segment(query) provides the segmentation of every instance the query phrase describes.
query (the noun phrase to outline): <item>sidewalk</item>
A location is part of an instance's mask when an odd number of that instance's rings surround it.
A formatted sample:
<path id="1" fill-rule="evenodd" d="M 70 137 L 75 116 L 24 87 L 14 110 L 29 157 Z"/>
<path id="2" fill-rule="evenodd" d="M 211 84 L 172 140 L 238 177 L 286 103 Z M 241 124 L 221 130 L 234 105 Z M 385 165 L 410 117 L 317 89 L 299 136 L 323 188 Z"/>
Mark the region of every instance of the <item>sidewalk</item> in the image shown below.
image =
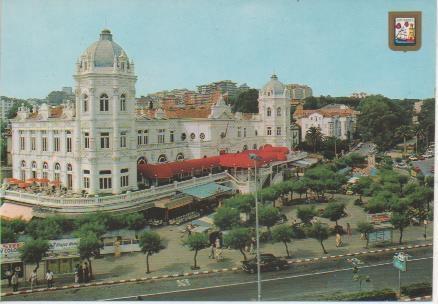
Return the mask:
<path id="1" fill-rule="evenodd" d="M 151 274 L 146 274 L 146 259 L 144 253 L 125 253 L 120 257 L 108 256 L 92 261 L 93 272 L 97 281 L 119 280 L 166 275 L 192 272 L 191 267 L 193 263 L 194 252 L 183 246 L 181 235 L 177 226 L 167 226 L 155 230 L 165 241 L 166 248 L 159 253 L 150 257 Z M 357 222 L 367 219 L 361 208 L 353 205 L 354 196 L 338 196 L 336 200 L 347 203 L 346 211 L 349 216 L 340 220 L 339 224 L 345 227 L 347 222 L 352 226 L 353 234 L 351 238 L 343 237 L 343 246 L 338 248 L 335 245 L 335 236 L 332 236 L 323 243 L 328 252 L 328 256 L 359 252 L 364 251 L 365 241 L 360 240 L 360 235 L 355 231 Z M 197 260 L 201 271 L 236 267 L 240 267 L 240 263 L 244 258 L 238 250 L 223 249 L 224 260 L 218 262 L 208 258 L 210 250 L 206 249 L 199 252 Z M 324 256 L 319 242 L 313 239 L 304 239 L 300 240 L 293 240 L 288 246 L 292 259 L 312 258 Z M 427 226 L 427 241 L 423 239 L 424 226 L 410 226 L 404 232 L 403 245 L 413 245 L 431 242 L 433 238 L 432 232 L 433 224 Z M 271 253 L 278 256 L 285 256 L 285 249 L 283 243 L 261 243 L 261 253 Z M 55 286 L 60 286 L 66 284 L 72 284 L 74 280 L 73 274 L 61 277 L 55 275 Z M 283 207 L 283 212 L 287 214 L 289 221 L 294 217 L 297 206 Z M 399 232 L 394 230 L 393 243 L 385 247 L 393 247 L 398 246 Z M 12 290 L 2 281 L 2 292 Z M 29 282 L 25 286 L 21 280 L 20 288 L 30 288 Z M 376 249 L 370 244 L 369 250 Z M 325 218 L 320 221 L 330 223 Z M 247 253 L 248 258 L 254 257 Z"/>

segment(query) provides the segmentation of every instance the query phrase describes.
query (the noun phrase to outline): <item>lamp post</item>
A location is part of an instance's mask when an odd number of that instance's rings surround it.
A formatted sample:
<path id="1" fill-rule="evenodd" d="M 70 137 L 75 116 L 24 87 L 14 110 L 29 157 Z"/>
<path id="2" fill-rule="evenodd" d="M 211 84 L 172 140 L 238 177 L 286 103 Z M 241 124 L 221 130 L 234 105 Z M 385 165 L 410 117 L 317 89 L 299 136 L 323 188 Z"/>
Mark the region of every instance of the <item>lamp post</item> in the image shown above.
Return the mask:
<path id="1" fill-rule="evenodd" d="M 256 154 L 249 154 L 249 158 L 253 160 L 254 161 L 254 165 L 255 173 L 254 171 L 255 179 L 255 204 L 256 226 L 256 248 L 257 270 L 257 279 L 258 301 L 261 301 L 261 286 L 260 265 L 260 260 L 259 239 L 259 227 L 258 206 L 258 201 L 257 186 L 258 182 L 257 177 L 257 165 L 256 161 L 260 159 Z"/>

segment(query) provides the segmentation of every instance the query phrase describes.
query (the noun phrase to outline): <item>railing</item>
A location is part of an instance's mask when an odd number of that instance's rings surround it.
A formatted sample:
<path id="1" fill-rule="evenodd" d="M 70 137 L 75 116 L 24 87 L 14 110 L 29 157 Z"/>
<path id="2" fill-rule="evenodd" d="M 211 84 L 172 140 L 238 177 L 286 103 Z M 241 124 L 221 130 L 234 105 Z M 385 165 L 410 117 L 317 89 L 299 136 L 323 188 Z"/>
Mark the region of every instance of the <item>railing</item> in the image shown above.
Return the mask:
<path id="1" fill-rule="evenodd" d="M 19 201 L 43 207 L 61 208 L 64 207 L 95 207 L 110 206 L 110 205 L 139 203 L 154 199 L 175 193 L 178 190 L 183 190 L 195 185 L 200 185 L 219 180 L 219 179 L 228 178 L 228 174 L 224 172 L 219 173 L 197 178 L 195 177 L 189 180 L 184 181 L 162 186 L 156 187 L 153 186 L 149 189 L 131 192 L 128 192 L 124 194 L 115 195 L 104 197 L 80 198 L 68 198 L 45 196 L 38 194 L 34 194 L 9 190 L 0 190 L 0 198 L 2 198 Z"/>

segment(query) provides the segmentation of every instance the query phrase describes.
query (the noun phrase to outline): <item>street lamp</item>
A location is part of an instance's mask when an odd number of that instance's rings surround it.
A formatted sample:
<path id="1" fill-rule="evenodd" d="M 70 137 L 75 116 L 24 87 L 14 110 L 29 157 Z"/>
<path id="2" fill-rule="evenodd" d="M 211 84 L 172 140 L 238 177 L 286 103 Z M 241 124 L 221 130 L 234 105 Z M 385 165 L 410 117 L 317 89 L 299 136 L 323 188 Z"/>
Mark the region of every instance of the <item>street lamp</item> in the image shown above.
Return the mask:
<path id="1" fill-rule="evenodd" d="M 261 159 L 260 157 L 255 154 L 250 153 L 248 157 L 254 161 L 254 165 L 255 173 L 254 171 L 255 179 L 255 204 L 256 226 L 256 251 L 257 267 L 257 271 L 258 301 L 261 301 L 261 287 L 260 266 L 260 260 L 259 239 L 259 226 L 258 205 L 258 201 L 257 186 L 258 182 L 257 177 L 257 165 L 256 161 Z"/>

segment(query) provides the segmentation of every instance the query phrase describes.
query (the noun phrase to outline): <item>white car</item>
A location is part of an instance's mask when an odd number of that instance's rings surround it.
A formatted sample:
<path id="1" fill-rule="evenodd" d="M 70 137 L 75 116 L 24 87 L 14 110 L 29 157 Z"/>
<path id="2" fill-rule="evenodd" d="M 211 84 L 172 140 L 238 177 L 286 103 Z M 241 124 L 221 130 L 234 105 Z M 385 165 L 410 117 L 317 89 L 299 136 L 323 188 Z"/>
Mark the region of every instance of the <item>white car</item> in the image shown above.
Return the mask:
<path id="1" fill-rule="evenodd" d="M 418 160 L 419 159 L 415 156 L 411 156 L 410 155 L 409 160 L 414 161 Z"/>

